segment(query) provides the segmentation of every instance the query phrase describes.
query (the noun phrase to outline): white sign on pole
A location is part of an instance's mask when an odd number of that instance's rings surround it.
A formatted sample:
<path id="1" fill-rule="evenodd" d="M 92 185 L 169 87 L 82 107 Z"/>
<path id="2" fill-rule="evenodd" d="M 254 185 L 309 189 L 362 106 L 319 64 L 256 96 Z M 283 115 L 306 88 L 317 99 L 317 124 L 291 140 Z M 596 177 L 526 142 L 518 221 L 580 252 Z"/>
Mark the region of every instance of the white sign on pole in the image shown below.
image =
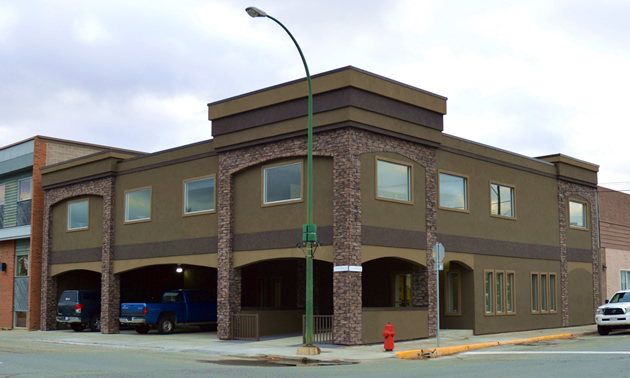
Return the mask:
<path id="1" fill-rule="evenodd" d="M 439 299 L 439 295 L 440 291 L 439 286 L 439 271 L 443 269 L 443 264 L 442 262 L 444 258 L 445 254 L 445 248 L 440 242 L 436 242 L 436 243 L 433 249 L 433 256 L 436 272 L 437 301 L 437 347 L 441 346 L 440 345 L 440 322 Z"/>

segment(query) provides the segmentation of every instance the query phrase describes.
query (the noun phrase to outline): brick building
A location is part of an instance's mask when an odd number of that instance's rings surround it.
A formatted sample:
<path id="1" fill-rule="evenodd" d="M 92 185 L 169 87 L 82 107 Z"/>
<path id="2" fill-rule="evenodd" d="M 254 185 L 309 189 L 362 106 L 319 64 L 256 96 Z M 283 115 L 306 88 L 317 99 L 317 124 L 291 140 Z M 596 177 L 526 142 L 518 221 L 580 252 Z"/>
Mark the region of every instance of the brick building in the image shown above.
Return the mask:
<path id="1" fill-rule="evenodd" d="M 44 192 L 41 185 L 40 167 L 78 158 L 110 148 L 106 147 L 40 136 L 32 138 L 0 148 L 0 263 L 2 268 L 0 272 L 0 328 L 24 328 L 35 331 L 40 328 L 42 233 L 44 201 Z"/>
<path id="2" fill-rule="evenodd" d="M 382 341 L 383 324 L 395 324 L 397 341 L 436 335 L 439 297 L 441 327 L 473 329 L 476 334 L 590 324 L 600 299 L 595 194 L 598 166 L 559 154 L 533 159 L 443 133 L 446 98 L 351 67 L 314 75 L 314 219 L 322 245 L 315 251 L 314 304 L 316 315 L 333 316 L 333 337 L 336 344 L 356 344 Z M 55 329 L 55 302 L 63 289 L 102 288 L 102 333 L 118 333 L 119 302 L 158 296 L 163 289 L 204 288 L 217 294 L 219 306 L 218 338 L 227 339 L 235 333 L 234 318 L 242 314 L 257 314 L 261 335 L 300 331 L 304 307 L 304 256 L 299 247 L 306 211 L 304 192 L 307 115 L 305 79 L 208 104 L 214 139 L 142 156 L 106 152 L 43 168 L 43 186 L 45 190 L 43 257 L 42 330 Z M 444 270 L 435 274 L 432 250 L 438 240 L 445 246 Z M 74 225 L 71 219 L 74 207 L 81 207 L 87 223 Z"/>

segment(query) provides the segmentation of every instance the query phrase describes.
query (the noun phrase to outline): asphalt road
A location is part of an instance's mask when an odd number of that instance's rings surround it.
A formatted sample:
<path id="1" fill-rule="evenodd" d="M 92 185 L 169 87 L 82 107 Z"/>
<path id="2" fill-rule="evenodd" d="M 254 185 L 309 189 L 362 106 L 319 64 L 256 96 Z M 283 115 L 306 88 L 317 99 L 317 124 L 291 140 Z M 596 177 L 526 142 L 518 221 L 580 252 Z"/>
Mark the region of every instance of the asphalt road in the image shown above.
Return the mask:
<path id="1" fill-rule="evenodd" d="M 468 377 L 495 377 L 552 376 L 556 377 L 609 376 L 630 376 L 630 333 L 622 332 L 605 337 L 589 336 L 572 339 L 491 348 L 428 360 L 405 360 L 393 359 L 377 360 L 345 365 L 295 366 L 295 362 L 267 359 L 246 359 L 189 352 L 161 352 L 139 349 L 61 344 L 10 339 L 0 339 L 0 376 L 35 376 L 56 377 L 79 376 L 122 377 L 223 376 L 298 376 L 307 377 L 336 376 L 409 377 L 413 376 Z"/>

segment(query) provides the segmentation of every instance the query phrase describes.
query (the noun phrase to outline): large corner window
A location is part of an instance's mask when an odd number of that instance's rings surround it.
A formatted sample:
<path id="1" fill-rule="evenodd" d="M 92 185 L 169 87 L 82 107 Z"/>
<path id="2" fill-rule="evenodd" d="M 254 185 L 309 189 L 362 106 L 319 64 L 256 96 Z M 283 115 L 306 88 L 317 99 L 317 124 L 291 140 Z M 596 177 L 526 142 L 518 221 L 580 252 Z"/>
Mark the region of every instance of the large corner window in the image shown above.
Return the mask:
<path id="1" fill-rule="evenodd" d="M 263 204 L 275 204 L 301 200 L 302 196 L 302 162 L 296 162 L 294 163 L 264 167 L 263 170 Z"/>
<path id="2" fill-rule="evenodd" d="M 491 214 L 506 217 L 514 217 L 514 188 L 509 186 L 491 183 L 490 187 L 491 197 Z"/>
<path id="3" fill-rule="evenodd" d="M 18 183 L 18 201 L 22 201 L 31 200 L 32 196 L 32 178 L 29 178 L 21 180 Z"/>
<path id="4" fill-rule="evenodd" d="M 215 176 L 198 179 L 192 179 L 184 182 L 184 214 L 194 214 L 213 211 L 215 210 Z"/>
<path id="5" fill-rule="evenodd" d="M 143 221 L 150 220 L 151 214 L 151 188 L 144 188 L 125 192 L 125 221 L 128 222 Z"/>
<path id="6" fill-rule="evenodd" d="M 468 211 L 467 194 L 467 178 L 465 177 L 444 173 L 439 173 L 439 207 L 464 211 Z"/>
<path id="7" fill-rule="evenodd" d="M 585 203 L 581 202 L 573 201 L 569 201 L 569 210 L 570 226 L 574 228 L 578 228 L 585 229 L 587 228 L 587 213 L 586 211 L 587 207 Z"/>
<path id="8" fill-rule="evenodd" d="M 68 230 L 79 230 L 88 228 L 89 208 L 89 203 L 88 198 L 84 200 L 76 201 L 68 203 L 68 222 L 67 226 Z"/>
<path id="9" fill-rule="evenodd" d="M 385 199 L 408 202 L 412 202 L 412 167 L 408 165 L 386 160 L 377 159 L 377 177 L 376 182 L 378 198 Z"/>

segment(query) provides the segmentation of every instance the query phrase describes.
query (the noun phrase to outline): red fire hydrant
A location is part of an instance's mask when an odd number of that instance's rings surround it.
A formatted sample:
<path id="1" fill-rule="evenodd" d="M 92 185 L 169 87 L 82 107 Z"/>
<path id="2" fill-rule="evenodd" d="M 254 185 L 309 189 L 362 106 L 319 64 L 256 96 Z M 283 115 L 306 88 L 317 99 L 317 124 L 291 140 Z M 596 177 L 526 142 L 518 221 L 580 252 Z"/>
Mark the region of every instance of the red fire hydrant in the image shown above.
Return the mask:
<path id="1" fill-rule="evenodd" d="M 384 347 L 386 351 L 392 351 L 394 348 L 394 335 L 395 337 L 394 326 L 390 323 L 388 322 L 383 333 L 384 341 Z"/>

